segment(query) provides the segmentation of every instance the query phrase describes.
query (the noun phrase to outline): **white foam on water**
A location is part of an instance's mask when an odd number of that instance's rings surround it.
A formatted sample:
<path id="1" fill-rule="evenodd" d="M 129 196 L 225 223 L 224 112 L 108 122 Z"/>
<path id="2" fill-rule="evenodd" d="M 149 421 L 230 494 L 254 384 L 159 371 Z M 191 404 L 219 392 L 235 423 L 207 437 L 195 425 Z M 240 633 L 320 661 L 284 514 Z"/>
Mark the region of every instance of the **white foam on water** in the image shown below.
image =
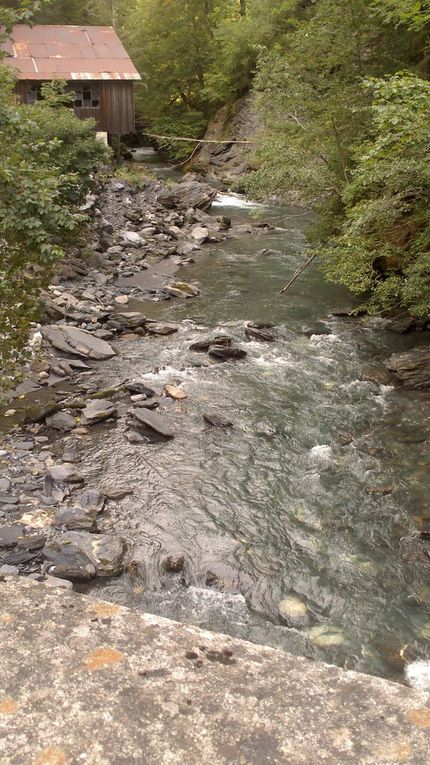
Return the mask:
<path id="1" fill-rule="evenodd" d="M 425 691 L 430 691 L 430 660 L 418 660 L 406 666 L 404 672 L 407 683 L 413 688 Z"/>
<path id="2" fill-rule="evenodd" d="M 318 464 L 323 466 L 327 465 L 331 462 L 332 458 L 332 447 L 328 445 L 323 444 L 317 445 L 311 448 L 309 453 L 311 461 Z"/>
<path id="3" fill-rule="evenodd" d="M 261 208 L 265 206 L 260 203 L 249 200 L 239 194 L 229 193 L 218 193 L 212 205 L 214 207 L 233 207 L 243 209 Z"/>

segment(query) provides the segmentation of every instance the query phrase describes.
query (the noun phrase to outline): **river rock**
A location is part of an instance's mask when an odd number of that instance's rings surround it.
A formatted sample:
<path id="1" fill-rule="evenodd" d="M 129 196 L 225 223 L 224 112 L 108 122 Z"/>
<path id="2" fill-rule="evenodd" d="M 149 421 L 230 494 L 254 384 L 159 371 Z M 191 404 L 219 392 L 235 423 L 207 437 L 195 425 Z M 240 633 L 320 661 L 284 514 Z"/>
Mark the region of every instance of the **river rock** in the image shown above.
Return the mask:
<path id="1" fill-rule="evenodd" d="M 94 336 L 94 334 L 70 325 L 62 326 L 50 326 L 42 328 L 42 336 L 51 343 L 54 347 L 63 352 L 85 358 L 100 360 L 108 359 L 114 356 L 115 352 L 111 346 L 105 341 Z"/>
<path id="2" fill-rule="evenodd" d="M 5 494 L 9 491 L 11 487 L 11 483 L 9 479 L 5 478 L 0 478 L 0 494 Z"/>
<path id="3" fill-rule="evenodd" d="M 81 555 L 85 555 L 94 567 L 98 576 L 114 576 L 122 573 L 124 567 L 123 563 L 126 550 L 126 544 L 124 539 L 118 535 L 98 534 L 93 534 L 83 531 L 72 531 L 62 534 L 59 540 L 62 546 L 69 544 L 80 552 Z"/>
<path id="4" fill-rule="evenodd" d="M 245 328 L 245 335 L 249 338 L 267 342 L 273 342 L 277 339 L 273 332 L 270 332 L 266 329 L 261 328 L 248 324 Z"/>
<path id="5" fill-rule="evenodd" d="M 164 187 L 157 197 L 160 204 L 169 209 L 179 206 L 185 209 L 200 209 L 204 211 L 209 210 L 216 196 L 217 192 L 208 185 L 195 180 L 186 180 L 169 188 Z"/>
<path id="6" fill-rule="evenodd" d="M 187 395 L 184 390 L 176 386 L 167 384 L 164 388 L 164 391 L 167 396 L 175 400 L 182 400 L 187 399 Z"/>
<path id="7" fill-rule="evenodd" d="M 74 464 L 70 463 L 64 463 L 60 465 L 55 465 L 48 468 L 48 475 L 55 481 L 65 482 L 72 483 L 81 483 L 84 481 L 84 477 L 76 468 Z"/>
<path id="8" fill-rule="evenodd" d="M 74 417 L 69 414 L 65 412 L 57 412 L 57 413 L 46 418 L 45 422 L 48 426 L 61 431 L 66 432 L 71 430 L 75 427 L 76 423 Z"/>
<path id="9" fill-rule="evenodd" d="M 232 344 L 232 338 L 227 336 L 221 335 L 217 335 L 213 337 L 206 337 L 199 340 L 193 343 L 189 346 L 189 350 L 196 352 L 205 352 L 209 351 L 210 346 L 213 345 L 226 347 L 230 347 Z"/>
<path id="10" fill-rule="evenodd" d="M 236 360 L 245 358 L 247 356 L 247 352 L 237 347 L 222 345 L 215 344 L 209 346 L 209 355 L 214 358 L 220 361 Z"/>
<path id="11" fill-rule="evenodd" d="M 151 334 L 165 336 L 175 333 L 179 330 L 178 325 L 172 324 L 165 324 L 158 322 L 148 322 L 146 325 L 146 331 Z"/>
<path id="12" fill-rule="evenodd" d="M 54 400 L 50 400 L 45 402 L 37 402 L 26 408 L 24 421 L 27 423 L 36 423 L 40 422 L 49 416 L 59 411 L 60 407 L 58 403 Z"/>
<path id="13" fill-rule="evenodd" d="M 138 247 L 142 244 L 143 240 L 141 236 L 137 232 L 129 231 L 122 231 L 121 235 L 123 243 L 127 245 L 131 245 L 134 247 Z"/>
<path id="14" fill-rule="evenodd" d="M 83 423 L 86 424 L 94 424 L 100 422 L 109 418 L 117 416 L 117 408 L 112 402 L 106 399 L 95 400 L 90 401 L 82 412 L 84 418 Z"/>
<path id="15" fill-rule="evenodd" d="M 198 296 L 200 294 L 200 290 L 195 286 L 185 282 L 173 282 L 166 285 L 164 289 L 171 295 L 175 297 L 184 298 L 189 298 Z"/>
<path id="16" fill-rule="evenodd" d="M 19 538 L 18 545 L 17 544 L 18 549 L 24 549 L 29 551 L 33 551 L 41 549 L 45 545 L 46 541 L 46 535 L 42 534 L 25 534 Z"/>
<path id="17" fill-rule="evenodd" d="M 128 295 L 121 294 L 123 295 L 119 295 L 114 298 L 114 302 L 120 305 L 124 305 L 128 303 L 129 302 L 129 298 Z"/>
<path id="18" fill-rule="evenodd" d="M 55 525 L 62 526 L 70 530 L 83 530 L 90 531 L 94 529 L 97 512 L 92 510 L 87 510 L 80 507 L 63 508 L 57 512 L 54 518 Z"/>
<path id="19" fill-rule="evenodd" d="M 94 564 L 83 551 L 64 534 L 57 540 L 51 542 L 43 548 L 43 555 L 47 562 L 46 569 L 49 575 L 72 581 L 86 581 L 96 576 L 96 568 Z M 70 534 L 79 532 L 69 532 Z"/>
<path id="20" fill-rule="evenodd" d="M 89 512 L 94 512 L 97 514 L 102 512 L 104 507 L 105 500 L 105 496 L 97 489 L 88 489 L 78 498 L 78 503 L 81 508 Z"/>
<path id="21" fill-rule="evenodd" d="M 16 524 L 17 525 L 4 526 L 0 526 L 0 549 L 5 549 L 12 548 L 17 546 L 18 542 L 23 535 L 25 530 L 24 526 Z"/>
<path id="22" fill-rule="evenodd" d="M 109 328 L 123 331 L 128 330 L 134 330 L 145 326 L 146 322 L 146 317 L 141 312 L 135 311 L 123 311 L 111 315 L 105 326 Z"/>
<path id="23" fill-rule="evenodd" d="M 132 381 L 130 382 L 126 382 L 125 385 L 126 389 L 131 393 L 136 394 L 143 394 L 150 398 L 156 395 L 154 390 L 150 388 L 142 382 L 138 381 Z"/>
<path id="24" fill-rule="evenodd" d="M 430 348 L 426 347 L 404 353 L 394 354 L 385 362 L 385 366 L 399 379 L 406 388 L 414 390 L 430 390 Z"/>
<path id="25" fill-rule="evenodd" d="M 6 495 L 1 494 L 0 497 L 0 505 L 15 505 L 19 503 L 19 498 L 15 496 L 6 494 Z"/>
<path id="26" fill-rule="evenodd" d="M 309 623 L 309 619 L 308 610 L 304 602 L 298 597 L 293 595 L 281 600 L 278 604 L 278 613 L 284 623 L 289 627 L 298 629 L 307 627 Z"/>
<path id="27" fill-rule="evenodd" d="M 198 225 L 192 228 L 191 234 L 192 238 L 196 243 L 196 244 L 200 245 L 207 241 L 209 236 L 209 230 L 206 228 Z"/>
<path id="28" fill-rule="evenodd" d="M 382 365 L 377 367 L 373 366 L 368 366 L 363 368 L 360 375 L 360 380 L 388 386 L 393 385 L 393 378 Z"/>
<path id="29" fill-rule="evenodd" d="M 206 422 L 211 425 L 215 427 L 219 427 L 224 428 L 233 427 L 233 423 L 225 417 L 217 413 L 211 412 L 203 413 L 203 417 Z"/>
<path id="30" fill-rule="evenodd" d="M 138 423 L 162 436 L 163 438 L 170 439 L 174 438 L 175 433 L 167 419 L 159 414 L 150 410 L 142 408 L 137 409 L 132 409 L 131 414 Z"/>
<path id="31" fill-rule="evenodd" d="M 118 501 L 126 497 L 126 496 L 133 495 L 134 491 L 132 487 L 121 487 L 107 486 L 103 486 L 103 494 L 105 498 L 111 501 Z"/>

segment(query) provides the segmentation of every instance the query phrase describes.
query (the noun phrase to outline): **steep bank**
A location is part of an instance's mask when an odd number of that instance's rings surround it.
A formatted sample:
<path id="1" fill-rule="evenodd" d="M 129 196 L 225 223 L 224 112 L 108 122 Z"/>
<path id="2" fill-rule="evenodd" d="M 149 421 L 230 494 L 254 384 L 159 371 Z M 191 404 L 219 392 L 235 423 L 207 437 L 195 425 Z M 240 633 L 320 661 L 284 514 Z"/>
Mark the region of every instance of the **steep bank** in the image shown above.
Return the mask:
<path id="1" fill-rule="evenodd" d="M 192 160 L 192 168 L 204 174 L 208 179 L 220 181 L 229 186 L 237 184 L 240 180 L 251 168 L 250 154 L 254 144 L 247 145 L 230 143 L 221 143 L 219 144 L 205 144 Z M 204 137 L 208 141 L 220 141 L 224 142 L 230 139 L 234 141 L 253 141 L 259 129 L 259 119 L 253 95 L 249 94 L 240 99 L 234 104 L 221 108 L 211 123 Z"/>

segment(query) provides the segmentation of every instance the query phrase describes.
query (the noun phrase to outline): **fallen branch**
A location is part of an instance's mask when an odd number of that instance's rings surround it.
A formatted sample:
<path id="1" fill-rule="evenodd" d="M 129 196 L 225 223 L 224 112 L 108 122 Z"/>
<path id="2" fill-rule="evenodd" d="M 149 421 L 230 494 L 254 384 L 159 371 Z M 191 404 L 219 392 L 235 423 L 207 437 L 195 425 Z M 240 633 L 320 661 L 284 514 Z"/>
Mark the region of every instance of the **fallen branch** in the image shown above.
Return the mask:
<path id="1" fill-rule="evenodd" d="M 317 256 L 317 252 L 309 258 L 307 262 L 298 269 L 290 280 L 280 292 L 279 294 L 282 294 L 286 292 L 296 280 L 310 264 L 314 261 Z"/>

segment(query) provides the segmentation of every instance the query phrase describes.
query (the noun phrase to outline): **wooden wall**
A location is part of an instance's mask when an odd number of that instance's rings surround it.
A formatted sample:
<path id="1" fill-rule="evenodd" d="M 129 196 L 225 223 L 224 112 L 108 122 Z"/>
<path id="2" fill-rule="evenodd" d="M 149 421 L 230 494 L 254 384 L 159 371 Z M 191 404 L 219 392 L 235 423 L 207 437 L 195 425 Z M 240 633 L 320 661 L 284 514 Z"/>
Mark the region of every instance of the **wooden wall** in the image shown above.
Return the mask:
<path id="1" fill-rule="evenodd" d="M 95 82 L 85 81 L 90 86 L 98 90 L 100 94 L 100 108 L 74 108 L 76 115 L 82 119 L 92 117 L 96 119 L 98 130 L 107 132 L 113 135 L 125 135 L 135 131 L 134 95 L 133 82 L 129 81 L 99 81 Z M 25 103 L 28 91 L 33 82 L 19 81 L 16 86 L 15 91 L 20 101 Z"/>
<path id="2" fill-rule="evenodd" d="M 111 81 L 107 82 L 100 82 L 100 104 L 101 110 L 100 129 L 115 135 L 122 135 L 134 132 L 135 127 L 134 100 L 133 82 L 125 81 Z"/>

